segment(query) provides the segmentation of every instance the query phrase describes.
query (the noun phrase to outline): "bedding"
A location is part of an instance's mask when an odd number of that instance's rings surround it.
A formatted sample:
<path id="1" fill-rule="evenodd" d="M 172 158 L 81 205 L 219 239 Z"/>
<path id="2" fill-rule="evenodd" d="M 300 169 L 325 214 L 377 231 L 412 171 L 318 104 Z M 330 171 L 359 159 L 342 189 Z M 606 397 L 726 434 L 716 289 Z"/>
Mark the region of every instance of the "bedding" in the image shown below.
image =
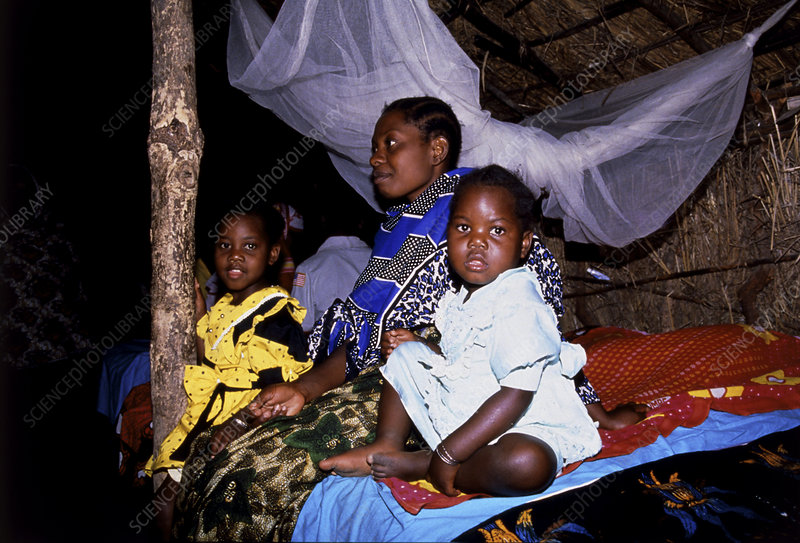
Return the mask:
<path id="1" fill-rule="evenodd" d="M 544 535 L 546 528 L 559 519 L 560 507 L 595 491 L 590 484 L 613 486 L 613 495 L 625 492 L 638 483 L 639 476 L 651 478 L 651 487 L 669 480 L 672 473 L 682 473 L 678 466 L 670 464 L 675 456 L 702 451 L 717 451 L 742 445 L 774 433 L 800 427 L 800 408 L 745 415 L 736 415 L 712 410 L 706 419 L 694 428 L 679 426 L 668 437 L 660 436 L 652 443 L 625 455 L 609 457 L 583 463 L 572 471 L 557 478 L 551 487 L 539 495 L 514 498 L 473 498 L 447 508 L 423 508 L 415 515 L 404 509 L 387 485 L 367 477 L 355 478 L 329 477 L 316 486 L 302 509 L 293 536 L 292 541 L 449 541 L 453 540 L 538 541 L 532 534 Z M 593 513 L 588 519 L 598 522 L 606 515 L 605 526 L 631 521 L 633 511 L 613 508 L 625 501 L 621 498 L 605 507 L 612 492 L 605 492 L 597 500 L 584 506 Z M 784 481 L 797 498 L 800 487 L 797 481 L 797 459 L 800 455 L 795 432 L 792 453 L 783 453 L 787 463 L 794 462 L 793 481 Z M 526 535 L 513 533 L 520 528 L 515 519 L 528 508 L 532 508 L 530 516 L 537 520 Z M 573 528 L 586 540 L 589 534 L 601 541 L 603 534 L 588 532 L 592 527 L 588 521 Z M 493 533 L 496 538 L 479 539 L 480 531 L 504 530 L 497 525 L 496 518 L 510 533 Z M 666 541 L 655 530 L 648 533 L 638 541 Z M 796 509 L 788 512 L 797 527 L 800 515 Z M 537 508 L 546 508 L 545 518 L 540 521 L 536 514 Z M 771 442 L 764 447 L 774 454 L 778 449 L 777 444 Z M 644 466 L 643 475 L 632 471 L 635 466 Z M 608 537 L 605 541 L 627 541 L 631 539 Z M 690 465 L 695 461 L 690 458 L 680 465 Z M 706 463 L 712 465 L 718 460 L 712 459 Z M 715 479 L 724 478 L 724 472 Z M 701 538 L 696 541 L 714 541 Z M 696 515 L 691 521 L 698 523 Z"/>
<path id="2" fill-rule="evenodd" d="M 136 339 L 113 346 L 103 356 L 98 394 L 97 410 L 108 417 L 112 423 L 116 422 L 125 400 L 134 387 L 150 381 L 150 357 L 149 353 L 150 341 L 146 339 Z"/>
<path id="3" fill-rule="evenodd" d="M 643 524 L 629 520 L 640 517 L 618 510 L 632 503 L 650 504 L 641 517 L 667 527 L 670 541 L 715 531 L 724 540 L 728 533 L 747 533 L 769 523 L 775 537 L 800 521 L 800 512 L 785 506 L 784 493 L 800 496 L 797 441 L 800 428 L 800 339 L 738 325 L 719 325 L 651 335 L 615 328 L 598 328 L 570 338 L 587 349 L 587 371 L 608 407 L 631 401 L 645 403 L 650 409 L 644 422 L 615 432 L 600 431 L 604 449 L 592 459 L 567 466 L 551 487 L 539 495 L 510 498 L 465 495 L 452 499 L 424 487 L 399 481 L 329 476 L 316 485 L 301 509 L 293 535 L 294 541 L 407 541 L 492 540 L 539 540 L 547 534 L 563 541 L 591 537 L 613 541 L 625 540 L 616 530 L 630 523 L 632 531 Z M 132 476 L 139 459 L 150 453 L 149 396 L 145 386 L 135 386 L 124 401 L 119 429 Z M 759 458 L 774 469 L 780 465 L 785 473 L 757 494 L 762 505 L 742 500 L 749 481 L 768 480 L 767 474 L 753 476 L 753 469 L 737 476 L 742 467 L 754 467 Z M 558 516 L 562 506 L 596 490 L 599 486 L 611 489 L 581 512 L 579 522 Z M 666 540 L 641 531 L 630 537 L 636 540 Z M 670 501 L 669 492 L 678 492 L 693 505 Z M 774 511 L 782 511 L 781 522 L 765 522 Z M 704 472 L 693 464 L 721 467 Z"/>
<path id="4" fill-rule="evenodd" d="M 548 529 L 562 541 L 570 528 L 569 537 L 603 537 L 610 527 L 624 526 L 624 512 L 615 517 L 607 512 L 604 501 L 599 501 L 589 522 L 562 528 L 557 506 L 539 505 L 561 495 L 581 495 L 581 488 L 591 484 L 610 484 L 620 477 L 614 491 L 628 496 L 682 484 L 671 478 L 681 465 L 692 465 L 693 459 L 671 459 L 677 455 L 737 447 L 768 435 L 800 426 L 800 339 L 741 325 L 716 325 L 651 335 L 617 328 L 597 328 L 570 339 L 588 349 L 586 371 L 608 408 L 628 402 L 645 403 L 650 409 L 644 421 L 619 431 L 600 431 L 604 449 L 592 459 L 567 466 L 549 489 L 538 495 L 513 498 L 499 498 L 464 495 L 450 499 L 420 484 L 411 484 L 394 479 L 375 481 L 370 478 L 328 477 L 314 489 L 299 515 L 293 541 L 449 541 L 460 536 L 508 541 L 535 540 Z M 669 510 L 691 536 L 696 518 L 676 506 Z M 716 495 L 709 506 L 701 509 L 712 525 L 719 520 L 706 511 L 729 506 Z M 681 539 L 678 531 L 664 539 L 652 533 L 639 533 L 633 540 Z M 651 475 L 634 467 L 649 463 L 647 470 L 674 470 L 666 475 Z M 527 519 L 539 507 L 550 508 L 532 524 Z M 682 496 L 706 487 L 682 487 Z M 740 503 L 730 511 L 755 511 Z M 800 496 L 800 485 L 790 486 L 790 491 Z M 800 522 L 800 514 L 791 513 L 792 522 Z M 779 448 L 770 453 L 780 456 Z M 791 464 L 791 454 L 784 461 Z"/>
<path id="5" fill-rule="evenodd" d="M 536 503 L 517 506 L 479 524 L 456 537 L 456 541 L 537 541 L 556 538 L 560 542 L 601 541 L 770 541 L 796 541 L 800 528 L 800 427 L 762 437 L 749 444 L 721 450 L 680 454 L 607 475 L 579 490 L 564 493 Z"/>

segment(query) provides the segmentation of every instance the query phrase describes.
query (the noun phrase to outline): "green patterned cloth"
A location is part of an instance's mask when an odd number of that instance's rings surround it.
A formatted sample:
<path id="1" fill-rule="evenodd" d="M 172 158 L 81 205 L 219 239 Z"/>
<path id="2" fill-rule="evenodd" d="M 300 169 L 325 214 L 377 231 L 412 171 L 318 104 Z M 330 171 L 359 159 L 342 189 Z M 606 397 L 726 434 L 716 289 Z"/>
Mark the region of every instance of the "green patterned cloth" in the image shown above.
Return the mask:
<path id="1" fill-rule="evenodd" d="M 174 534 L 179 540 L 206 541 L 290 541 L 301 508 L 315 485 L 328 475 L 318 469 L 317 464 L 322 459 L 366 443 L 372 440 L 377 417 L 377 406 L 382 380 L 378 368 L 372 368 L 350 382 L 330 391 L 305 407 L 296 417 L 279 417 L 251 431 L 232 442 L 224 451 L 211 460 L 207 452 L 212 430 L 206 431 L 196 439 L 184 468 L 180 494 L 176 502 Z"/>

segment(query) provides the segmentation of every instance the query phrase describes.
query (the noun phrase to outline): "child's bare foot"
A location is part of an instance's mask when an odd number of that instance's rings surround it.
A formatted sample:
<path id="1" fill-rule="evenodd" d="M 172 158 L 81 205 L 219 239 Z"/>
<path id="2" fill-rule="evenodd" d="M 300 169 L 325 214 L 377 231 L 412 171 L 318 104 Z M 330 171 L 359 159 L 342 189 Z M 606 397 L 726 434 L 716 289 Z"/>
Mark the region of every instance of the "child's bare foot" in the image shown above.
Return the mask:
<path id="1" fill-rule="evenodd" d="M 593 420 L 598 422 L 601 429 L 610 430 L 616 430 L 630 426 L 639 422 L 645 418 L 648 407 L 640 404 L 626 404 L 618 406 L 610 411 L 606 411 L 599 402 L 586 405 L 587 410 Z"/>
<path id="2" fill-rule="evenodd" d="M 320 469 L 327 471 L 331 471 L 333 474 L 347 477 L 369 476 L 373 470 L 366 459 L 376 453 L 397 451 L 397 447 L 392 446 L 382 442 L 376 441 L 361 447 L 358 447 L 337 455 L 322 460 L 319 464 Z"/>
<path id="3" fill-rule="evenodd" d="M 373 453 L 366 461 L 371 465 L 371 472 L 374 478 L 380 478 L 395 477 L 407 481 L 415 481 L 424 478 L 427 473 L 431 458 L 431 452 L 424 450 L 410 452 L 402 451 Z"/>

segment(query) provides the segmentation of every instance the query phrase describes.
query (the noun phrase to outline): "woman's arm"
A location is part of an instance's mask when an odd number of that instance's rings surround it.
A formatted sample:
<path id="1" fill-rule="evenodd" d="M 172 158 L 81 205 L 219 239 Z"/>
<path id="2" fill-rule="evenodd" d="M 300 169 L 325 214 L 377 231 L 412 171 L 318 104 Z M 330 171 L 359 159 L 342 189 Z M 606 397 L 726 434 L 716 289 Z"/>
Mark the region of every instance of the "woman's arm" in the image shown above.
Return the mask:
<path id="1" fill-rule="evenodd" d="M 229 442 L 257 426 L 276 416 L 282 415 L 291 416 L 297 415 L 305 404 L 317 398 L 326 392 L 344 383 L 346 364 L 346 345 L 334 351 L 328 358 L 317 364 L 293 382 L 272 384 L 264 388 L 249 405 L 241 410 L 218 428 L 213 435 L 210 444 L 211 454 L 216 454 L 227 446 Z"/>
<path id="2" fill-rule="evenodd" d="M 381 348 L 381 354 L 382 358 L 387 359 L 392 352 L 401 344 L 410 341 L 422 342 L 437 354 L 442 355 L 439 345 L 422 337 L 407 329 L 402 328 L 398 328 L 383 333 L 380 344 Z"/>
<path id="3" fill-rule="evenodd" d="M 346 370 L 346 344 L 335 350 L 331 355 L 302 375 L 295 381 L 288 383 L 278 383 L 265 387 L 247 408 L 254 418 L 251 424 L 260 424 L 278 415 L 294 416 L 300 412 L 304 405 L 334 388 L 343 384 L 345 380 Z"/>
<path id="4" fill-rule="evenodd" d="M 442 441 L 443 453 L 459 463 L 464 462 L 478 450 L 511 428 L 529 406 L 534 392 L 501 386 L 501 389 L 484 402 L 468 420 Z M 433 454 L 429 469 L 429 477 L 436 488 L 449 495 L 458 494 L 453 485 L 458 466 L 445 463 L 437 452 Z"/>

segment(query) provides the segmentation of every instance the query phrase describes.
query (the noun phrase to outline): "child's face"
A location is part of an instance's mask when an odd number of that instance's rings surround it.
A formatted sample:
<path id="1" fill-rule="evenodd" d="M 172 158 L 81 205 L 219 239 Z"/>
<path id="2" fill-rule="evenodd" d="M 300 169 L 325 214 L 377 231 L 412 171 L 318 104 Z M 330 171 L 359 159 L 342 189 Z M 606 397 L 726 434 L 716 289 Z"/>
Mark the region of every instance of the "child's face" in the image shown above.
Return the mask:
<path id="1" fill-rule="evenodd" d="M 509 191 L 501 187 L 473 186 L 466 189 L 452 211 L 447 231 L 449 262 L 456 274 L 463 279 L 466 288 L 470 293 L 491 282 L 504 271 L 520 266 L 521 259 L 527 256 L 532 240 L 532 232 L 524 231 L 514 209 L 514 199 Z"/>
<path id="2" fill-rule="evenodd" d="M 390 200 L 401 199 L 412 201 L 428 187 L 445 170 L 444 161 L 447 151 L 447 140 L 440 137 L 427 142 L 418 128 L 405 120 L 403 113 L 398 111 L 392 111 L 381 116 L 376 125 L 372 139 L 372 155 L 369 162 L 373 169 L 372 177 L 374 185 L 381 196 Z"/>
<path id="3" fill-rule="evenodd" d="M 243 215 L 222 229 L 220 237 L 215 246 L 214 255 L 216 270 L 222 281 L 233 296 L 233 304 L 239 304 L 251 294 L 267 286 L 268 282 L 264 275 L 267 268 L 276 262 L 281 248 L 278 244 L 271 244 L 266 235 L 262 221 L 259 217 Z"/>

